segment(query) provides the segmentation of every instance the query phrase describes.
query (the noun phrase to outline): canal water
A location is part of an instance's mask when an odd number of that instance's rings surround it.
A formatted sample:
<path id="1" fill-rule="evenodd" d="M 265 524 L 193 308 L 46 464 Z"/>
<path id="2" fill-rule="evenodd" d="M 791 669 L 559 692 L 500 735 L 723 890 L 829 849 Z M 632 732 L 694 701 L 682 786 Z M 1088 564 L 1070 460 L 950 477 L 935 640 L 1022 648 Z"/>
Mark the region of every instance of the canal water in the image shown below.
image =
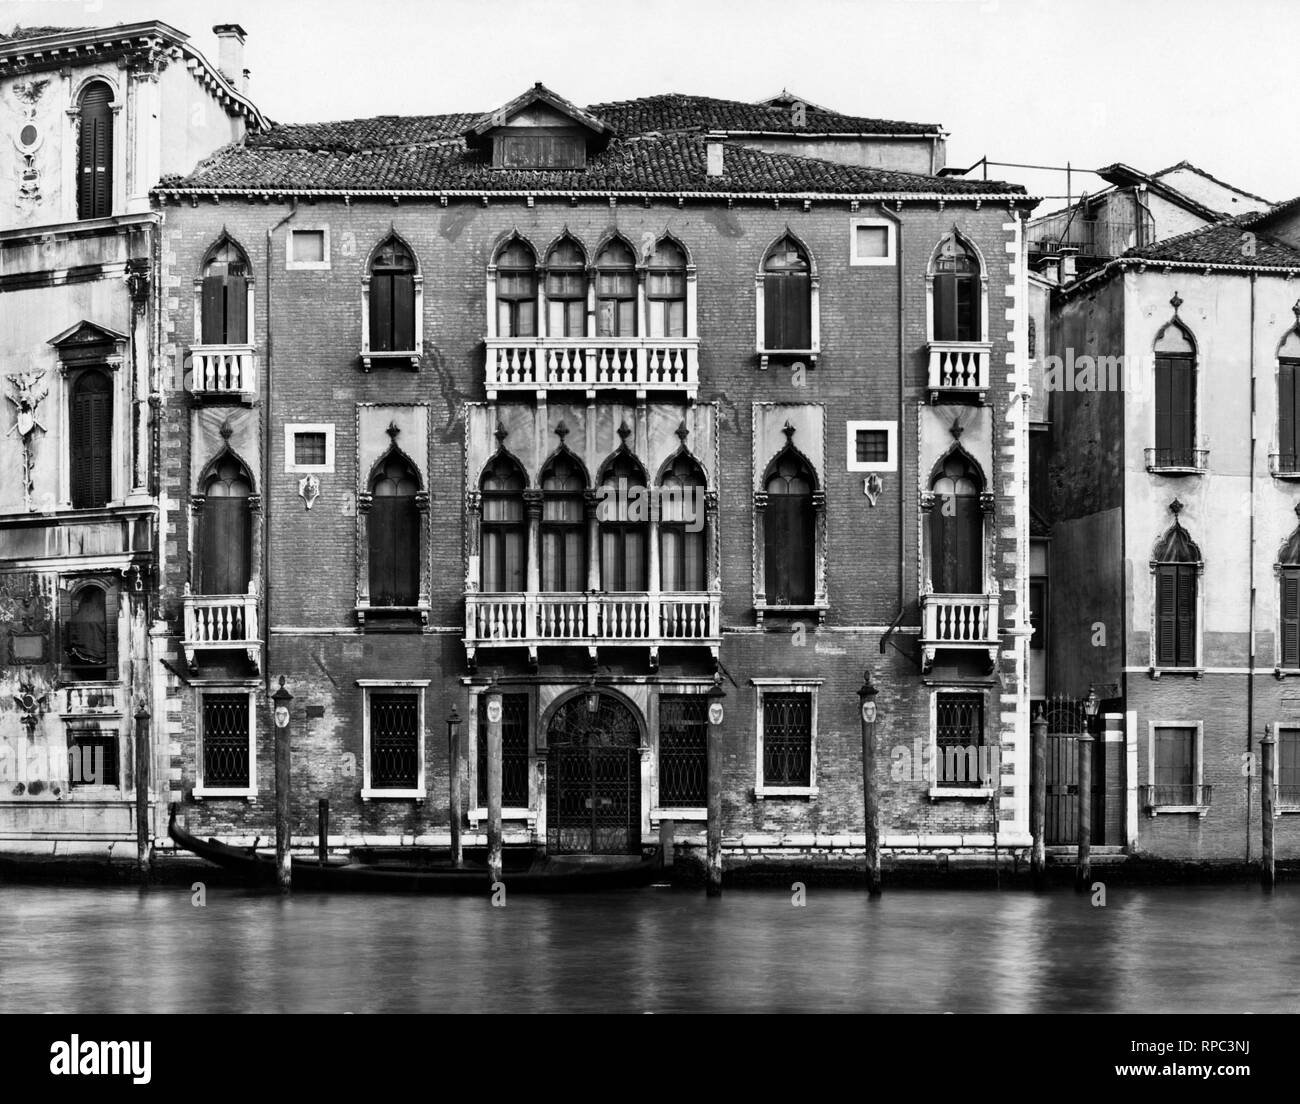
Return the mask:
<path id="1" fill-rule="evenodd" d="M 514 897 L 498 908 L 483 899 L 298 894 L 288 899 L 209 885 L 201 908 L 186 887 L 90 888 L 2 885 L 0 889 L 0 1013 L 636 1011 L 855 1012 L 1299 1012 L 1300 996 L 1300 887 L 1282 886 L 1269 896 L 1254 886 L 1109 887 L 1104 908 L 1065 888 L 1051 892 L 898 889 L 873 902 L 863 891 L 810 887 L 800 908 L 789 891 L 733 888 L 717 901 L 699 891 L 667 888 L 577 897 Z"/>

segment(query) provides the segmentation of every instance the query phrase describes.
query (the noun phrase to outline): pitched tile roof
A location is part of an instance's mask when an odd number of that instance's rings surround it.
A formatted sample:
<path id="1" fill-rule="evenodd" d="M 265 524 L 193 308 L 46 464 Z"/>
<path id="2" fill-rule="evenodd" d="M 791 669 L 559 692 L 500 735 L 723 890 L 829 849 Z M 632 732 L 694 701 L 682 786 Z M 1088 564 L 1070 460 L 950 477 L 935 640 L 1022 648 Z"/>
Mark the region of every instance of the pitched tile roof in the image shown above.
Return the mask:
<path id="1" fill-rule="evenodd" d="M 1266 234 L 1246 230 L 1258 216 L 1245 214 L 1148 245 L 1131 248 L 1123 254 L 1123 258 L 1205 265 L 1265 268 L 1300 268 L 1300 252 Z"/>
<path id="2" fill-rule="evenodd" d="M 805 108 L 803 125 L 795 125 L 792 108 L 668 92 L 632 100 L 591 105 L 587 110 L 603 120 L 619 134 L 718 130 L 734 132 L 905 134 L 936 134 L 942 129 L 937 125 L 848 116 L 809 105 Z"/>
<path id="3" fill-rule="evenodd" d="M 480 117 L 476 112 L 425 116 L 384 116 L 351 120 L 294 124 L 273 123 L 270 130 L 249 138 L 249 145 L 257 148 L 314 151 L 366 151 L 438 142 L 450 142 L 459 145 L 463 134 Z"/>
<path id="4" fill-rule="evenodd" d="M 9 33 L 0 32 L 0 41 L 16 41 L 39 38 L 54 35 L 90 30 L 90 26 L 76 27 L 54 26 L 47 25 L 26 27 L 15 26 Z"/>
<path id="5" fill-rule="evenodd" d="M 393 128 L 403 136 L 422 133 L 430 136 L 423 143 L 399 144 L 373 119 L 350 125 L 349 135 L 376 143 L 363 150 L 336 145 L 311 149 L 284 147 L 284 127 L 216 152 L 185 178 L 165 178 L 159 188 L 186 192 L 243 191 L 472 192 L 542 193 L 546 192 L 759 194 L 774 195 L 818 193 L 871 194 L 1025 195 L 1023 186 L 1003 182 L 934 177 L 764 152 L 725 142 L 723 176 L 707 175 L 707 140 L 702 134 L 638 137 L 616 141 L 589 158 L 585 170 L 494 170 L 488 153 L 467 149 L 462 143 L 442 140 L 444 115 Z"/>

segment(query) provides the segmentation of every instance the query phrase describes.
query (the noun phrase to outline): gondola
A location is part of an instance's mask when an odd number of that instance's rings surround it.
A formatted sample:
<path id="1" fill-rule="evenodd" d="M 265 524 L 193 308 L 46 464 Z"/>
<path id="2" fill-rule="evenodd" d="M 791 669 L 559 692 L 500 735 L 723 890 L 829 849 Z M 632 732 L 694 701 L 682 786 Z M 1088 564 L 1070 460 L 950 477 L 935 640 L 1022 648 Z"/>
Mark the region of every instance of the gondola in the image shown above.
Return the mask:
<path id="1" fill-rule="evenodd" d="M 485 895 L 493 891 L 485 864 L 450 865 L 409 861 L 358 861 L 339 858 L 322 861 L 316 857 L 292 856 L 291 863 L 293 889 L 347 892 L 361 891 Z M 642 887 L 651 884 L 662 874 L 657 851 L 640 859 L 612 860 L 538 854 L 521 869 L 505 869 L 500 880 L 507 892 L 542 893 L 590 892 Z M 213 839 L 201 840 L 177 824 L 174 810 L 169 819 L 168 833 L 176 845 L 238 876 L 242 881 L 255 886 L 275 886 L 275 858 L 252 847 L 233 847 Z"/>

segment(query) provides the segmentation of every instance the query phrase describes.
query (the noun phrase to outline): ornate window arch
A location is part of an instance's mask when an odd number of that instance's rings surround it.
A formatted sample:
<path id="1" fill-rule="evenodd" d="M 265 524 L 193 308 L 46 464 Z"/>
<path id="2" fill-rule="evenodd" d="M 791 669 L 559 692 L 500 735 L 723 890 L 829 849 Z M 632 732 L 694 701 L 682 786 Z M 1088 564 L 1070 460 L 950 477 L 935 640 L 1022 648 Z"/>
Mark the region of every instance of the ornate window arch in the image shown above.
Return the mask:
<path id="1" fill-rule="evenodd" d="M 375 463 L 368 481 L 368 598 L 371 607 L 389 607 L 410 608 L 424 604 L 420 600 L 422 544 L 421 535 L 422 523 L 419 499 L 423 489 L 420 473 L 408 456 L 394 443 Z"/>
<path id="2" fill-rule="evenodd" d="M 1173 523 L 1155 543 L 1150 564 L 1152 580 L 1152 670 L 1187 668 L 1199 670 L 1201 665 L 1201 635 L 1200 631 L 1202 599 L 1200 580 L 1204 571 L 1204 561 L 1200 549 L 1178 518 L 1184 506 L 1176 498 L 1169 508 L 1175 517 Z"/>
<path id="3" fill-rule="evenodd" d="M 804 242 L 787 227 L 786 231 L 771 243 L 764 253 L 755 277 L 756 299 L 756 350 L 760 357 L 760 367 L 766 369 L 770 354 L 806 356 L 815 367 L 820 351 L 819 278 L 814 257 Z"/>
<path id="4" fill-rule="evenodd" d="M 1300 526 L 1296 527 L 1279 548 L 1274 568 L 1277 599 L 1277 615 L 1275 625 L 1275 672 L 1300 670 Z M 1300 518 L 1300 506 L 1296 515 Z"/>
<path id="5" fill-rule="evenodd" d="M 555 338 L 587 336 L 589 331 L 588 317 L 594 310 L 593 287 L 589 278 L 586 252 L 580 242 L 566 230 L 548 249 L 544 264 L 543 297 L 546 326 L 545 336 Z"/>
<path id="6" fill-rule="evenodd" d="M 540 590 L 550 592 L 573 592 L 587 590 L 589 582 L 587 512 L 589 480 L 582 462 L 562 444 L 547 460 L 541 472 L 540 544 Z"/>
<path id="7" fill-rule="evenodd" d="M 487 273 L 488 334 L 490 338 L 535 338 L 538 333 L 538 293 L 537 254 L 531 243 L 516 231 L 510 234 L 496 250 Z"/>
<path id="8" fill-rule="evenodd" d="M 953 445 L 932 468 L 929 485 L 921 503 L 923 513 L 927 515 L 924 565 L 926 572 L 922 593 L 957 594 L 983 594 L 988 592 L 989 530 L 994 498 L 987 491 L 987 480 L 978 462 L 960 445 Z"/>
<path id="9" fill-rule="evenodd" d="M 988 268 L 976 244 L 954 227 L 934 248 L 927 269 L 927 325 L 930 342 L 987 342 L 989 332 L 988 309 Z"/>
<path id="10" fill-rule="evenodd" d="M 423 351 L 423 279 L 415 253 L 407 241 L 391 227 L 389 232 L 372 250 L 362 277 L 362 307 L 361 366 L 367 372 L 376 364 L 403 364 L 416 369 Z"/>
<path id="11" fill-rule="evenodd" d="M 1173 298 L 1174 316 L 1157 331 L 1153 346 L 1155 359 L 1154 448 L 1148 455 L 1148 469 L 1193 472 L 1204 469 L 1204 450 L 1197 449 L 1197 345 L 1193 334 L 1177 315 L 1182 301 L 1176 293 Z"/>
<path id="12" fill-rule="evenodd" d="M 696 273 L 688 251 L 683 243 L 668 234 L 654 243 L 645 263 L 645 287 L 647 320 L 646 333 L 653 338 L 696 337 L 697 333 L 695 311 Z"/>
<path id="13" fill-rule="evenodd" d="M 234 451 L 226 446 L 207 464 L 199 478 L 200 493 L 191 497 L 191 508 L 197 516 L 195 551 L 192 563 L 194 593 L 206 595 L 239 595 L 255 593 L 258 561 L 255 555 L 257 524 L 260 502 L 255 493 L 255 481 L 250 469 Z"/>
<path id="14" fill-rule="evenodd" d="M 607 592 L 646 592 L 649 588 L 648 551 L 651 513 L 647 474 L 642 464 L 624 444 L 602 464 L 599 474 L 599 502 L 597 511 L 600 557 L 600 589 Z"/>
<path id="15" fill-rule="evenodd" d="M 819 487 L 815 468 L 791 441 L 769 462 L 762 480 L 764 526 L 762 558 L 764 567 L 764 598 L 768 606 L 811 606 L 817 601 L 817 495 Z"/>
<path id="16" fill-rule="evenodd" d="M 639 280 L 636 255 L 632 247 L 621 235 L 615 234 L 608 239 L 597 253 L 595 264 L 596 335 L 600 337 L 634 337 L 642 330 L 638 319 L 639 307 Z"/>
<path id="17" fill-rule="evenodd" d="M 483 592 L 522 592 L 526 590 L 529 536 L 529 523 L 525 492 L 528 484 L 527 476 L 516 458 L 502 447 L 488 462 L 479 481 L 481 497 L 480 585 Z"/>
<path id="18" fill-rule="evenodd" d="M 199 272 L 194 279 L 194 344 L 204 346 L 252 346 L 255 329 L 254 273 L 247 252 L 238 241 L 224 229 L 205 254 Z"/>
<path id="19" fill-rule="evenodd" d="M 1272 459 L 1271 469 L 1275 476 L 1300 476 L 1300 301 L 1294 308 L 1298 323 L 1284 335 L 1277 349 L 1277 447 Z"/>
<path id="20" fill-rule="evenodd" d="M 117 205 L 115 201 L 115 117 L 119 108 L 113 87 L 103 78 L 97 77 L 83 84 L 75 101 L 76 141 L 76 198 L 78 219 L 91 219 L 109 217 Z"/>
<path id="21" fill-rule="evenodd" d="M 114 681 L 118 679 L 118 623 L 119 589 L 104 578 L 83 578 L 71 580 L 61 596 L 62 659 L 64 673 L 71 681 Z"/>
<path id="22" fill-rule="evenodd" d="M 666 592 L 698 592 L 707 590 L 709 581 L 708 550 L 711 536 L 707 522 L 708 510 L 706 506 L 707 480 L 699 461 L 683 446 L 662 465 L 658 480 L 659 578 L 661 589 Z"/>

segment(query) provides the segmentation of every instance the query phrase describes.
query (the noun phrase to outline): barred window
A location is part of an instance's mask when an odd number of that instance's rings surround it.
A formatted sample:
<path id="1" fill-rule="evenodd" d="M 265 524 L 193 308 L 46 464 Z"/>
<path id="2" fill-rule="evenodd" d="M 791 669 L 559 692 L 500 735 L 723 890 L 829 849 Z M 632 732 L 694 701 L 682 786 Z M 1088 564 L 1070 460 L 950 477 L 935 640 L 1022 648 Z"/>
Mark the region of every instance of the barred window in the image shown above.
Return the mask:
<path id="1" fill-rule="evenodd" d="M 811 696 L 806 693 L 764 693 L 762 700 L 763 726 L 763 784 L 771 786 L 811 786 L 812 730 Z"/>
<path id="2" fill-rule="evenodd" d="M 1277 732 L 1276 754 L 1277 758 L 1276 781 L 1278 803 L 1290 806 L 1300 805 L 1300 728 L 1279 728 Z"/>
<path id="3" fill-rule="evenodd" d="M 855 436 L 856 454 L 856 461 L 860 463 L 884 463 L 888 461 L 889 455 L 889 431 L 882 429 L 858 429 Z"/>
<path id="4" fill-rule="evenodd" d="M 203 786 L 208 789 L 249 788 L 250 780 L 249 698 L 247 693 L 205 694 L 202 701 L 202 734 Z"/>
<path id="5" fill-rule="evenodd" d="M 707 804 L 707 745 L 708 735 L 707 700 L 704 695 L 665 696 L 659 698 L 659 806 L 666 808 L 698 808 Z"/>
<path id="6" fill-rule="evenodd" d="M 513 808 L 526 808 L 529 804 L 528 771 L 529 767 L 529 737 L 528 714 L 529 698 L 527 694 L 503 694 L 502 702 L 502 806 Z M 479 807 L 486 807 L 488 803 L 487 776 L 488 770 L 487 750 L 488 736 L 488 723 L 486 713 L 486 697 L 482 697 L 478 714 L 478 748 L 477 752 L 478 800 Z"/>
<path id="7" fill-rule="evenodd" d="M 981 749 L 983 745 L 984 715 L 983 694 L 967 693 L 941 693 L 936 698 L 936 748 L 938 763 L 938 784 L 942 786 L 963 787 L 982 786 L 986 781 L 982 776 Z"/>
<path id="8" fill-rule="evenodd" d="M 373 693 L 369 697 L 370 751 L 370 789 L 415 790 L 419 784 L 419 695 L 410 693 Z"/>
<path id="9" fill-rule="evenodd" d="M 68 733 L 69 783 L 70 789 L 85 786 L 120 786 L 119 744 L 117 731 L 71 729 Z"/>
<path id="10" fill-rule="evenodd" d="M 294 463 L 298 465 L 307 465 L 320 466 L 326 464 L 326 434 L 322 432 L 299 432 L 294 434 Z"/>

